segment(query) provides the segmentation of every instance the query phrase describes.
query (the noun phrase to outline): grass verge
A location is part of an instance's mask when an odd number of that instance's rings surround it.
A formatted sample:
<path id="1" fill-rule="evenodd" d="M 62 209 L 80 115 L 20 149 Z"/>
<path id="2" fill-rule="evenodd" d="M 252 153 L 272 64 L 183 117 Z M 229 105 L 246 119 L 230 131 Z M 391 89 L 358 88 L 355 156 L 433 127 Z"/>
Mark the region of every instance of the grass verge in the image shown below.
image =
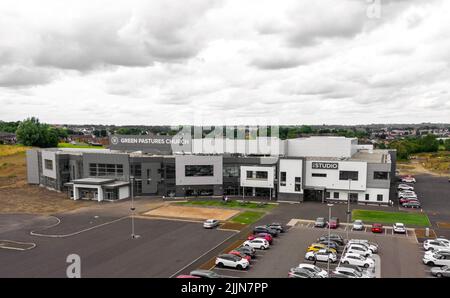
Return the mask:
<path id="1" fill-rule="evenodd" d="M 214 200 L 208 201 L 210 200 L 206 201 L 197 201 L 179 202 L 175 203 L 175 204 L 187 206 L 201 206 L 222 207 L 231 208 L 252 209 L 269 210 L 277 206 L 277 204 L 262 204 L 250 202 L 245 203 L 234 200 L 226 202 L 218 200 Z"/>
<path id="2" fill-rule="evenodd" d="M 102 146 L 94 146 L 86 144 L 77 144 L 63 143 L 59 143 L 58 146 L 58 148 L 71 148 L 88 149 L 100 149 L 105 148 Z"/>
<path id="3" fill-rule="evenodd" d="M 233 222 L 237 223 L 246 224 L 247 225 L 257 221 L 258 220 L 263 216 L 266 214 L 264 212 L 252 211 L 245 211 L 233 217 L 230 221 Z"/>
<path id="4" fill-rule="evenodd" d="M 406 225 L 423 226 L 423 227 L 430 226 L 430 222 L 428 216 L 422 213 L 395 212 L 376 211 L 356 209 L 352 211 L 352 219 L 354 220 L 359 219 L 365 222 L 370 223 L 379 223 L 392 224 L 397 222 L 401 222 Z"/>

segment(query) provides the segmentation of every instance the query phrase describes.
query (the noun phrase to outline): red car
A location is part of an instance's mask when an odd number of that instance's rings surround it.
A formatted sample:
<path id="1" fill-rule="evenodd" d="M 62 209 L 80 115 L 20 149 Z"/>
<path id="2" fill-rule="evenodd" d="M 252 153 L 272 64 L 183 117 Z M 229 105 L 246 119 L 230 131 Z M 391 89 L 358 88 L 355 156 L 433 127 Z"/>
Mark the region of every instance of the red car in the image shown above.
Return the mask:
<path id="1" fill-rule="evenodd" d="M 270 245 L 271 243 L 272 245 L 273 239 L 273 238 L 270 234 L 266 233 L 259 233 L 257 234 L 253 234 L 248 236 L 248 240 L 252 240 L 256 238 L 262 238 L 268 241 Z"/>
<path id="2" fill-rule="evenodd" d="M 175 278 L 199 278 L 201 277 L 190 275 L 179 275 Z"/>
<path id="3" fill-rule="evenodd" d="M 330 218 L 328 225 L 329 223 L 329 228 L 332 229 L 337 229 L 339 226 L 339 218 L 335 217 L 331 217 L 331 220 Z"/>
<path id="4" fill-rule="evenodd" d="M 232 254 L 240 257 L 245 259 L 250 262 L 251 260 L 251 256 L 245 254 L 239 251 L 233 250 L 228 253 L 231 254 Z"/>
<path id="5" fill-rule="evenodd" d="M 407 203 L 412 201 L 416 202 L 420 202 L 419 201 L 418 199 L 406 198 L 400 198 L 399 201 L 400 205 L 401 204 Z"/>
<path id="6" fill-rule="evenodd" d="M 372 225 L 372 229 L 371 229 L 373 233 L 382 233 L 383 231 L 383 226 L 381 224 L 375 223 L 373 224 Z"/>

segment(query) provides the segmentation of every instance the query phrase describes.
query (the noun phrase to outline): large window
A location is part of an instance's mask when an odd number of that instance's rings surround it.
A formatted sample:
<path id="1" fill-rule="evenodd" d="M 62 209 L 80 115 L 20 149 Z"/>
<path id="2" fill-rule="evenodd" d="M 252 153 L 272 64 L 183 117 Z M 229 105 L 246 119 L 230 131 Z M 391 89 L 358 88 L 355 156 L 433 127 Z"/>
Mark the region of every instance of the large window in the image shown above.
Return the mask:
<path id="1" fill-rule="evenodd" d="M 377 197 L 377 201 L 383 201 L 383 195 L 382 194 L 378 194 Z"/>
<path id="2" fill-rule="evenodd" d="M 295 190 L 296 192 L 300 192 L 301 190 L 301 177 L 295 177 Z"/>
<path id="3" fill-rule="evenodd" d="M 212 165 L 186 165 L 185 168 L 185 176 L 187 177 L 191 177 L 210 176 L 214 176 L 214 166 Z"/>
<path id="4" fill-rule="evenodd" d="M 89 172 L 90 176 L 100 177 L 105 176 L 123 176 L 123 165 L 121 164 L 104 164 L 90 163 L 89 166 Z"/>
<path id="5" fill-rule="evenodd" d="M 286 186 L 286 172 L 280 172 L 280 186 Z"/>
<path id="6" fill-rule="evenodd" d="M 340 171 L 339 174 L 339 179 L 342 180 L 358 180 L 358 171 Z"/>
<path id="7" fill-rule="evenodd" d="M 223 177 L 239 177 L 239 167 L 237 166 L 224 166 L 223 169 Z"/>
<path id="8" fill-rule="evenodd" d="M 47 159 L 44 160 L 44 165 L 46 170 L 53 170 L 53 162 L 54 161 Z"/>
<path id="9" fill-rule="evenodd" d="M 256 179 L 267 180 L 268 178 L 268 172 L 264 171 L 256 171 Z"/>
<path id="10" fill-rule="evenodd" d="M 327 174 L 325 173 L 312 173 L 312 177 L 327 177 Z"/>
<path id="11" fill-rule="evenodd" d="M 372 177 L 376 180 L 387 180 L 389 175 L 388 172 L 382 171 L 374 171 L 374 176 Z"/>

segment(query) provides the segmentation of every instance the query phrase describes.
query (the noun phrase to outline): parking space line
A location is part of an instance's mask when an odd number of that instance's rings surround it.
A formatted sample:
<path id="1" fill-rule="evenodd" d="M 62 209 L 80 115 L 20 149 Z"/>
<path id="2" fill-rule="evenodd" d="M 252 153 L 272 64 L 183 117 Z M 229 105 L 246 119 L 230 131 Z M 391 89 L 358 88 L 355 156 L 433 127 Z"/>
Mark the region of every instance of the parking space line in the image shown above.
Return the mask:
<path id="1" fill-rule="evenodd" d="M 213 268 L 212 266 L 212 269 L 216 270 L 236 272 L 241 272 L 248 273 L 248 270 L 252 268 L 251 267 L 247 267 L 247 269 L 243 270 L 236 269 L 230 268 L 222 268 L 214 266 Z"/>

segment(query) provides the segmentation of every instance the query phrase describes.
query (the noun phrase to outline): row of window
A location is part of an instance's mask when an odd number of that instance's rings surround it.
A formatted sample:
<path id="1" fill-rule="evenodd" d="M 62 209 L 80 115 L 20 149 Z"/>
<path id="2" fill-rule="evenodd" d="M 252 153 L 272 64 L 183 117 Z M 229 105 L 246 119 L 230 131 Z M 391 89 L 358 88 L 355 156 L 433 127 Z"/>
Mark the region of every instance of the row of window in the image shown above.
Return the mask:
<path id="1" fill-rule="evenodd" d="M 358 180 L 358 172 L 356 171 L 340 171 L 339 179 L 342 180 L 350 180 L 348 179 L 354 180 Z M 374 172 L 373 179 L 376 180 L 388 180 L 389 174 L 389 172 L 375 171 Z M 312 173 L 312 177 L 320 177 L 324 178 L 327 177 L 327 173 Z"/>
<path id="2" fill-rule="evenodd" d="M 100 164 L 94 163 L 90 163 L 89 166 L 89 172 L 90 176 L 96 176 L 94 177 L 103 176 L 123 176 L 123 165 L 121 164 L 103 164 L 105 163 Z"/>
<path id="3" fill-rule="evenodd" d="M 358 200 L 358 194 L 356 193 L 350 193 L 350 201 L 354 201 Z M 340 199 L 340 192 L 333 192 L 333 199 Z M 384 196 L 382 195 L 384 194 L 377 194 L 377 201 L 383 201 Z M 366 193 L 365 196 L 365 200 L 368 201 L 370 200 L 370 194 Z M 331 194 L 330 192 L 325 192 L 325 198 L 330 198 Z M 345 198 L 347 199 L 347 195 Z M 344 193 L 345 195 L 347 194 L 345 193 Z"/>
<path id="4" fill-rule="evenodd" d="M 247 179 L 251 179 L 266 180 L 268 179 L 268 172 L 266 171 L 247 171 L 246 174 Z"/>

